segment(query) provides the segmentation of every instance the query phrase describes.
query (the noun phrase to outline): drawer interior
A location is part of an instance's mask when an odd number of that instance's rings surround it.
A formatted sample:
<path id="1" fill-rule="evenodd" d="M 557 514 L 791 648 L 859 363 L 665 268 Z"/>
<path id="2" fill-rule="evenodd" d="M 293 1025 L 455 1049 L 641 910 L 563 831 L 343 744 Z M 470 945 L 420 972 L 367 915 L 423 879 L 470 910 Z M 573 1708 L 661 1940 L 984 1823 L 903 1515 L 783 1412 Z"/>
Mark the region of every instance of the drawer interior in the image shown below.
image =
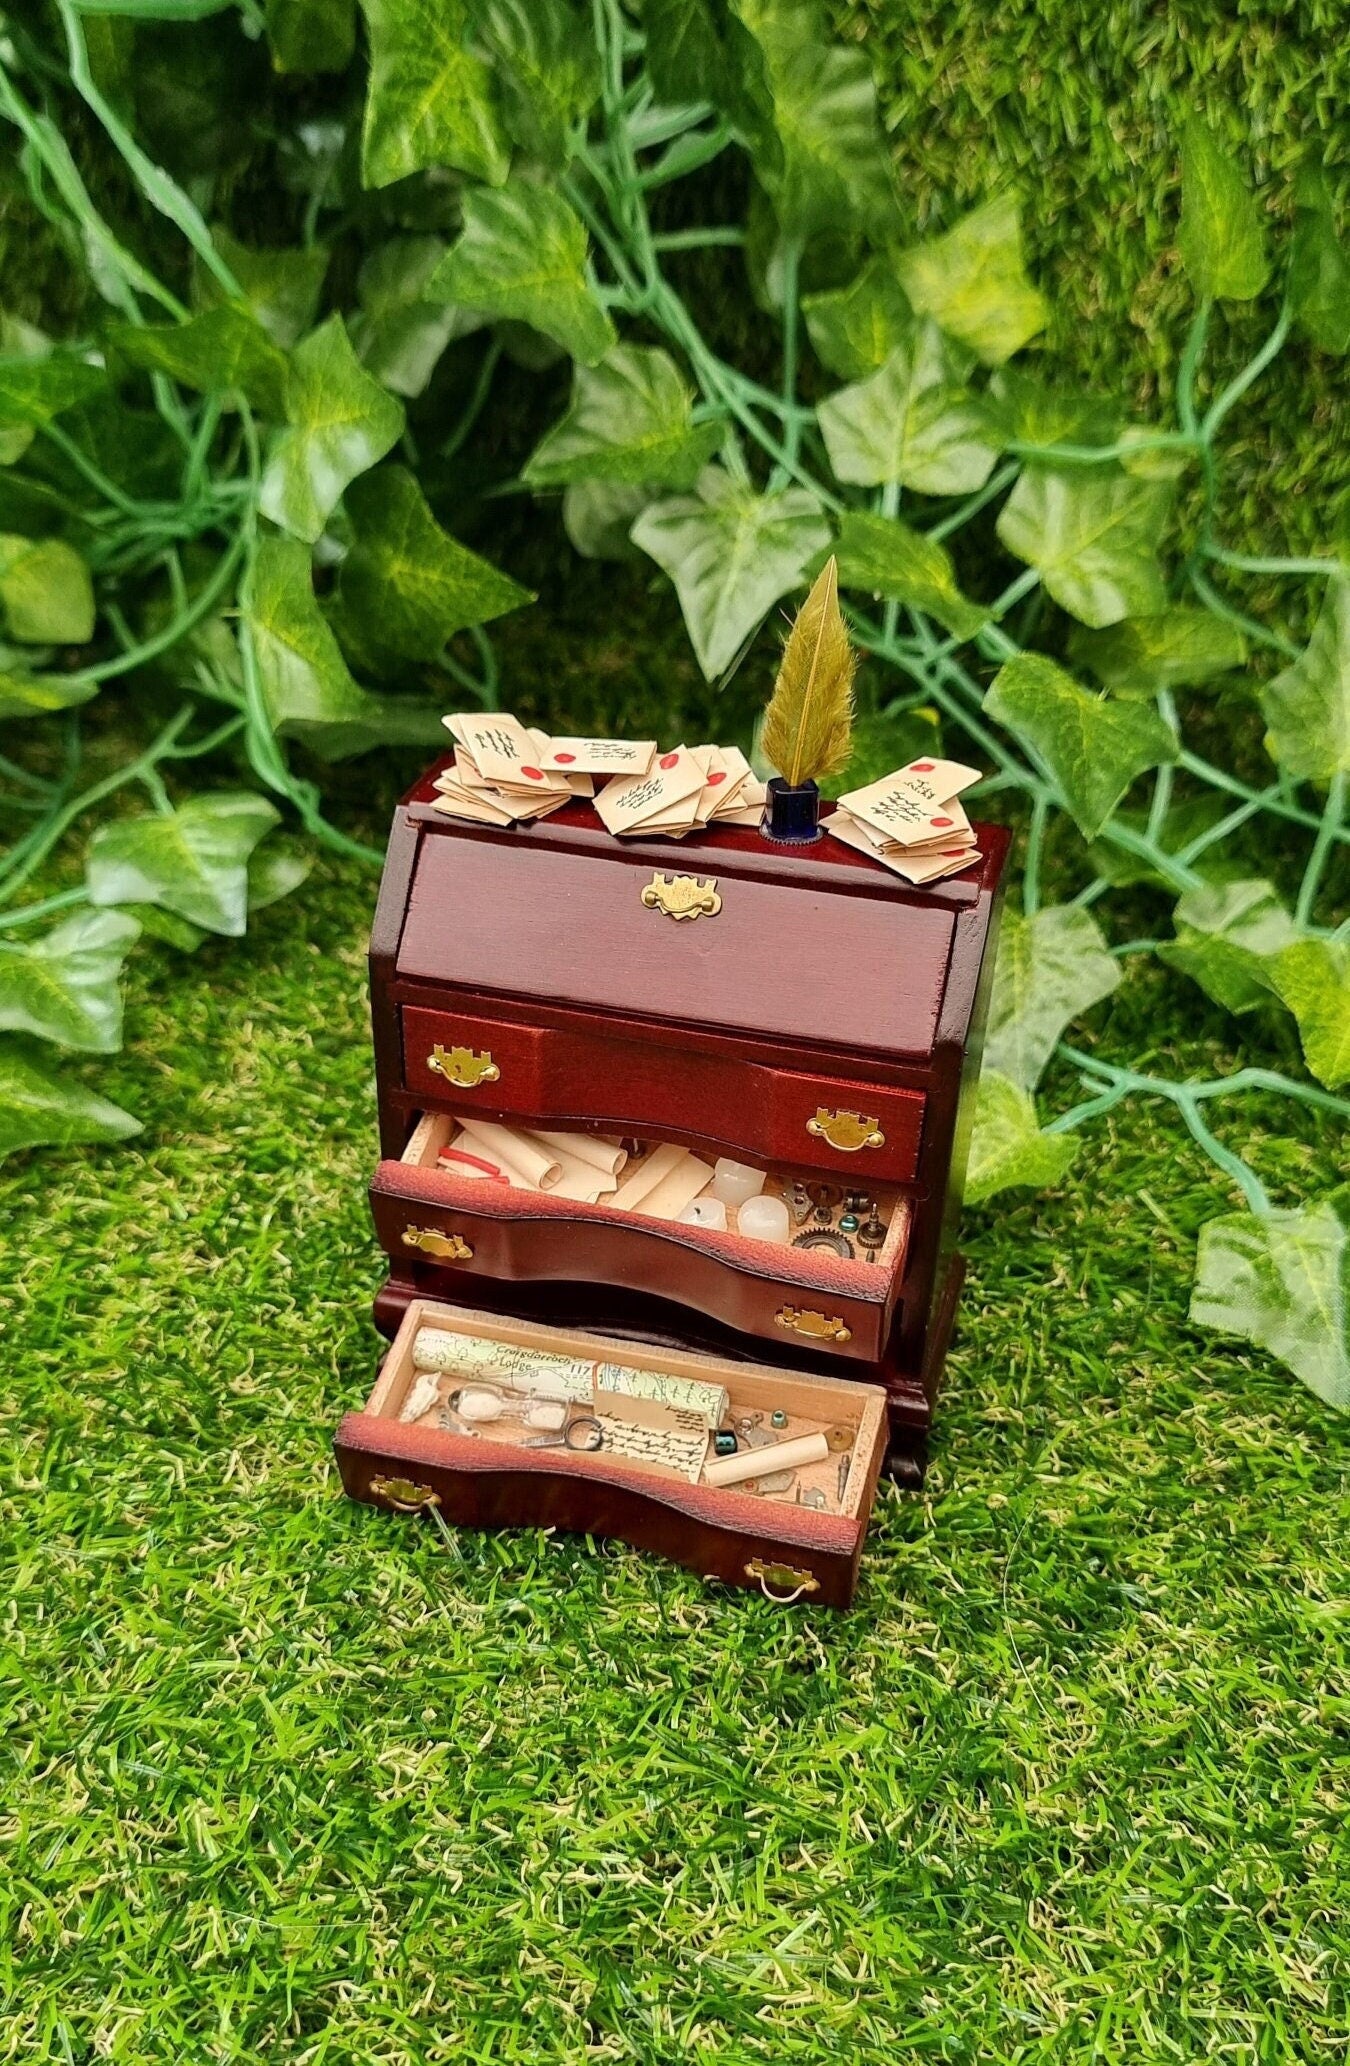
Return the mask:
<path id="1" fill-rule="evenodd" d="M 885 1398 L 878 1387 L 787 1372 L 686 1350 L 643 1347 L 580 1331 L 509 1319 L 420 1298 L 411 1303 L 364 1409 L 363 1418 L 418 1432 L 418 1452 L 427 1462 L 507 1468 L 528 1457 L 533 1467 L 580 1477 L 645 1482 L 654 1497 L 711 1515 L 722 1507 L 743 1522 L 748 1498 L 767 1520 L 771 1509 L 844 1523 L 848 1533 L 859 1534 L 872 1504 L 885 1434 Z M 676 1386 L 713 1387 L 727 1396 L 722 1422 L 739 1430 L 737 1456 L 769 1460 L 774 1447 L 814 1436 L 828 1446 L 825 1456 L 793 1464 L 789 1484 L 783 1471 L 724 1485 L 708 1482 L 702 1473 L 719 1464 L 705 1414 L 680 1412 L 681 1434 L 697 1422 L 704 1462 L 669 1464 L 622 1452 L 609 1442 L 590 1452 L 565 1446 L 526 1448 L 525 1408 L 571 1393 L 570 1412 L 587 1419 L 593 1412 L 583 1386 L 600 1382 L 604 1430 L 632 1425 L 661 1441 L 670 1407 L 645 1397 L 621 1398 L 613 1389 L 629 1373 L 644 1373 Z M 474 1423 L 469 1435 L 444 1408 L 451 1397 L 496 1391 L 506 1407 L 498 1419 Z M 479 1358 L 509 1351 L 509 1379 L 476 1374 Z M 559 1376 L 559 1357 L 576 1373 L 570 1382 Z"/>

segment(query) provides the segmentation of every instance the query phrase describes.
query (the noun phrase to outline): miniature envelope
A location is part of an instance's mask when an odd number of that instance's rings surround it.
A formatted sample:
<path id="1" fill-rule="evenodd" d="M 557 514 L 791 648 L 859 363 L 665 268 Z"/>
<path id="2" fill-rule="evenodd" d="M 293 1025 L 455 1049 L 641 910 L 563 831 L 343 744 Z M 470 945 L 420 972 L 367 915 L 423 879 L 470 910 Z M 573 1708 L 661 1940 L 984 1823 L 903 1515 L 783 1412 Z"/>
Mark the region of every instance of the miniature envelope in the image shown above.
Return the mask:
<path id="1" fill-rule="evenodd" d="M 637 833 L 644 829 L 646 821 L 670 812 L 675 805 L 703 790 L 704 773 L 687 748 L 682 746 L 660 756 L 647 775 L 620 777 L 606 784 L 596 800 L 596 811 L 612 834 Z"/>

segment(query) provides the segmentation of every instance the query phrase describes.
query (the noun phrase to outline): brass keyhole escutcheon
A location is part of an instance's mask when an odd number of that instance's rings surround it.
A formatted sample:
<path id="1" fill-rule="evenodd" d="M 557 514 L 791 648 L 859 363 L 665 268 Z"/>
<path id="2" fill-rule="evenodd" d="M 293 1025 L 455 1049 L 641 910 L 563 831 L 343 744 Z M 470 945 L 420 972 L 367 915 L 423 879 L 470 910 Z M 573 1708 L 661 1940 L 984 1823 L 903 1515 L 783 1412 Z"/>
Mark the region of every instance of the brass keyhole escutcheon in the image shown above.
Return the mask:
<path id="1" fill-rule="evenodd" d="M 427 1068 L 457 1088 L 470 1089 L 499 1080 L 501 1072 L 487 1049 L 481 1055 L 466 1047 L 455 1046 L 448 1049 L 437 1042 L 427 1059 Z"/>
<path id="2" fill-rule="evenodd" d="M 812 1309 L 802 1309 L 785 1306 L 775 1314 L 775 1324 L 812 1339 L 843 1343 L 852 1339 L 852 1331 L 841 1316 L 830 1316 Z"/>
<path id="3" fill-rule="evenodd" d="M 443 1260 L 462 1261 L 472 1259 L 474 1252 L 472 1246 L 458 1233 L 445 1234 L 435 1229 L 408 1227 L 403 1230 L 401 1238 L 404 1245 Z"/>
<path id="4" fill-rule="evenodd" d="M 379 1475 L 370 1480 L 370 1491 L 377 1497 L 398 1511 L 417 1512 L 440 1505 L 439 1495 L 431 1488 L 404 1478 Z"/>
<path id="5" fill-rule="evenodd" d="M 845 1110 L 831 1111 L 826 1108 L 818 1108 L 813 1118 L 807 1122 L 806 1129 L 811 1136 L 825 1139 L 830 1146 L 842 1152 L 856 1152 L 868 1148 L 881 1148 L 885 1143 L 885 1136 L 876 1118 Z"/>
<path id="6" fill-rule="evenodd" d="M 702 880 L 691 876 L 679 875 L 668 877 L 658 870 L 641 892 L 641 901 L 644 907 L 658 910 L 675 920 L 692 920 L 704 915 L 715 916 L 723 908 L 715 877 Z"/>

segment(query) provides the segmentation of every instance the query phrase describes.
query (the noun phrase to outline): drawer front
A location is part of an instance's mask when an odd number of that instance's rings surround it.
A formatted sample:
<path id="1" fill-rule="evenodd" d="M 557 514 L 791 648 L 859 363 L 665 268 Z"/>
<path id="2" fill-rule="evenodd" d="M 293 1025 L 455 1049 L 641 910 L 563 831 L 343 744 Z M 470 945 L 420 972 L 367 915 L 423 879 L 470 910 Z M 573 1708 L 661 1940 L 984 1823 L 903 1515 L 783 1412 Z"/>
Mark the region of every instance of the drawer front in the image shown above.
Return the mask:
<path id="1" fill-rule="evenodd" d="M 445 1174 L 390 1161 L 379 1165 L 370 1193 L 378 1240 L 390 1257 L 506 1281 L 592 1283 L 622 1288 L 691 1308 L 746 1336 L 836 1355 L 847 1361 L 876 1362 L 889 1332 L 898 1296 L 903 1256 L 892 1266 L 838 1263 L 835 1259 L 638 1217 L 622 1218 L 603 1208 L 551 1203 L 546 1196 L 506 1192 L 502 1186 L 459 1182 Z M 752 1246 L 775 1257 L 775 1269 L 747 1266 L 746 1253 Z"/>
<path id="2" fill-rule="evenodd" d="M 617 1132 L 674 1134 L 719 1143 L 727 1153 L 831 1172 L 865 1187 L 870 1178 L 909 1184 L 916 1175 L 926 1099 L 921 1092 L 835 1078 L 652 1043 L 562 1032 L 512 1021 L 405 1006 L 402 1012 L 405 1080 L 409 1089 L 436 1102 L 552 1123 L 582 1120 Z"/>

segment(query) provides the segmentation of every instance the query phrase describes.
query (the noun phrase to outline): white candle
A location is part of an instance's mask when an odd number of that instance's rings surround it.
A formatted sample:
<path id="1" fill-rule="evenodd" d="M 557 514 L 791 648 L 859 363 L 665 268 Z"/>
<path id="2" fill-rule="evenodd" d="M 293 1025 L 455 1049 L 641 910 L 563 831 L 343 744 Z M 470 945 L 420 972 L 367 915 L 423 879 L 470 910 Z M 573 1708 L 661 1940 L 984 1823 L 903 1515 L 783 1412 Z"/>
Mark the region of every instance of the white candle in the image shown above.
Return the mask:
<path id="1" fill-rule="evenodd" d="M 748 1198 L 738 1211 L 738 1230 L 749 1238 L 770 1242 L 782 1243 L 787 1241 L 789 1230 L 789 1213 L 786 1204 L 780 1199 L 766 1195 Z"/>
<path id="2" fill-rule="evenodd" d="M 717 1195 L 706 1195 L 692 1200 L 678 1216 L 681 1222 L 716 1230 L 725 1230 L 727 1226 L 727 1209 L 725 1204 Z"/>
<path id="3" fill-rule="evenodd" d="M 738 1207 L 761 1192 L 765 1178 L 765 1171 L 738 1162 L 730 1158 L 722 1157 L 715 1163 L 712 1195 L 728 1206 Z"/>

